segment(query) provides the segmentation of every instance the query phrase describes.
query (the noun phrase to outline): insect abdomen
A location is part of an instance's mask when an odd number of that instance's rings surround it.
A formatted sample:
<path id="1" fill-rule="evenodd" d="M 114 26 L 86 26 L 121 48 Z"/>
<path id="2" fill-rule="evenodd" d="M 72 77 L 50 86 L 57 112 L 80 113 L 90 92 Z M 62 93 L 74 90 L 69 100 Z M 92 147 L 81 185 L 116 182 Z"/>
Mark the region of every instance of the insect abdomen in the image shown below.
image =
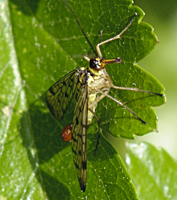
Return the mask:
<path id="1" fill-rule="evenodd" d="M 89 106 L 90 105 L 94 102 L 96 101 L 97 97 L 97 93 L 92 93 L 94 94 L 89 94 L 88 101 L 88 108 Z M 87 122 L 89 126 L 92 122 L 93 116 L 94 116 L 92 112 L 89 110 L 88 111 L 88 121 Z M 97 106 L 97 102 L 91 109 L 95 114 L 95 110 Z"/>

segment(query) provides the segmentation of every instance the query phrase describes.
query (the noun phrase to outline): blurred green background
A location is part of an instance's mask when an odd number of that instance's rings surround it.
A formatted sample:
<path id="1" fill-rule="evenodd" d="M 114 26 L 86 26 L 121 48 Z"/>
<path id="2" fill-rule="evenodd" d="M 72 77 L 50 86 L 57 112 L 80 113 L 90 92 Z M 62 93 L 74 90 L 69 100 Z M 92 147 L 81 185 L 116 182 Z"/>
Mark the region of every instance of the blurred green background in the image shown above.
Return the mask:
<path id="1" fill-rule="evenodd" d="M 119 139 L 109 136 L 109 140 L 110 140 L 119 153 L 123 158 L 124 150 L 126 148 L 120 148 L 120 146 L 124 146 L 126 141 L 137 143 L 140 141 L 147 141 L 153 144 L 157 147 L 163 147 L 173 158 L 177 159 L 177 0 L 171 0 L 167 1 L 165 0 L 135 0 L 133 4 L 140 7 L 145 12 L 145 16 L 142 21 L 149 23 L 153 27 L 156 34 L 160 42 L 150 54 L 138 63 L 140 67 L 141 67 L 157 78 L 161 82 L 165 88 L 165 93 L 167 98 L 167 102 L 162 106 L 155 108 L 159 119 L 158 122 L 158 133 L 154 132 L 140 137 L 136 137 L 134 141 L 118 138 Z M 121 153 L 120 149 L 124 149 Z"/>

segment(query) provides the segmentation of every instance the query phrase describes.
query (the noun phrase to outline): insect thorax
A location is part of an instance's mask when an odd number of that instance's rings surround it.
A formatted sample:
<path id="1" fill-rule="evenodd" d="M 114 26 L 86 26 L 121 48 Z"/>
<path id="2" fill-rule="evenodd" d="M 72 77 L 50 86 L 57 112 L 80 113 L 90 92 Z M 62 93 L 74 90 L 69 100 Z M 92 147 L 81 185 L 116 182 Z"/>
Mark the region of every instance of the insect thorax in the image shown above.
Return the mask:
<path id="1" fill-rule="evenodd" d="M 92 114 L 94 113 L 97 106 L 99 95 L 97 90 L 95 89 L 98 89 L 104 92 L 105 91 L 109 91 L 109 90 L 111 86 L 109 76 L 105 69 L 102 69 L 98 71 L 96 71 L 92 69 L 88 69 L 88 74 L 87 72 L 88 77 L 87 81 L 88 87 L 88 108 L 91 110 L 88 110 L 88 123 L 89 125 L 92 121 L 94 115 Z"/>

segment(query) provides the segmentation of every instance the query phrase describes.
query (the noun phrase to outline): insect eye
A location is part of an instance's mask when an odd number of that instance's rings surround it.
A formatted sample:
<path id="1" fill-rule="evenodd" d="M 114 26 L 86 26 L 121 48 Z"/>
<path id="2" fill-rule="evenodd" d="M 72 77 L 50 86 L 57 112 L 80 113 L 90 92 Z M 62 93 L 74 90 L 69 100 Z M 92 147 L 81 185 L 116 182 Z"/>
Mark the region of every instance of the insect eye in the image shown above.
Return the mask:
<path id="1" fill-rule="evenodd" d="M 90 68 L 95 69 L 96 70 L 97 68 L 97 70 L 101 68 L 100 67 L 98 60 L 94 59 L 91 59 L 90 62 Z"/>

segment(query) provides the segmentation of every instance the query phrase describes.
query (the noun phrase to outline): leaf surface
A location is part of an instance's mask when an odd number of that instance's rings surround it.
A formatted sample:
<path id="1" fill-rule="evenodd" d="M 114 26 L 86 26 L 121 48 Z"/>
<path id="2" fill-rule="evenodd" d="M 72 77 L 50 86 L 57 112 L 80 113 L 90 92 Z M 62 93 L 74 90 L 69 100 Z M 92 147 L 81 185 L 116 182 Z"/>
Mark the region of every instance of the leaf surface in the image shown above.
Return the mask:
<path id="1" fill-rule="evenodd" d="M 147 143 L 141 143 L 137 145 L 133 144 L 127 145 L 128 152 L 127 155 L 126 162 L 128 166 L 131 175 L 134 183 L 137 189 L 137 194 L 138 192 L 139 199 L 145 200 L 152 199 L 158 199 L 162 200 L 169 199 L 177 199 L 177 193 L 176 191 L 177 185 L 176 181 L 177 177 L 177 164 L 169 154 L 165 150 L 161 148 L 157 148 Z"/>
<path id="2" fill-rule="evenodd" d="M 0 18 L 1 28 L 0 49 L 1 53 L 0 62 L 0 85 L 1 89 L 0 100 L 0 164 L 0 176 L 1 180 L 0 189 L 0 197 L 8 199 L 59 199 L 75 199 L 84 198 L 97 199 L 137 199 L 135 189 L 125 167 L 117 153 L 104 137 L 101 137 L 97 155 L 93 155 L 97 137 L 97 124 L 95 120 L 88 130 L 88 143 L 87 147 L 88 155 L 88 168 L 87 188 L 85 193 L 81 193 L 74 169 L 70 144 L 62 141 L 60 134 L 63 127 L 72 121 L 74 101 L 62 120 L 58 122 L 51 116 L 45 102 L 45 94 L 48 88 L 68 72 L 75 68 L 89 65 L 82 59 L 84 54 L 91 53 L 90 48 L 71 13 L 62 1 L 30 1 L 0 1 Z M 123 63 L 106 67 L 115 85 L 124 86 L 130 86 L 157 92 L 163 92 L 163 88 L 159 82 L 146 72 L 139 68 L 135 63 L 149 53 L 157 43 L 157 39 L 149 25 L 139 21 L 145 15 L 139 8 L 131 5 L 131 1 L 125 0 L 107 2 L 103 1 L 85 0 L 81 2 L 77 1 L 67 1 L 77 16 L 94 48 L 100 40 L 100 30 L 104 29 L 102 40 L 108 39 L 121 31 L 131 19 L 134 13 L 138 13 L 135 21 L 120 40 L 112 42 L 101 47 L 104 57 L 109 58 L 122 57 Z M 139 115 L 148 123 L 146 126 L 142 124 L 128 112 L 110 100 L 105 98 L 98 106 L 97 114 L 104 123 L 101 128 L 103 133 L 108 132 L 116 136 L 133 138 L 135 134 L 142 135 L 156 128 L 156 115 L 150 106 L 158 106 L 164 102 L 164 98 L 137 93 L 121 91 L 111 91 L 110 94 L 122 101 Z"/>

